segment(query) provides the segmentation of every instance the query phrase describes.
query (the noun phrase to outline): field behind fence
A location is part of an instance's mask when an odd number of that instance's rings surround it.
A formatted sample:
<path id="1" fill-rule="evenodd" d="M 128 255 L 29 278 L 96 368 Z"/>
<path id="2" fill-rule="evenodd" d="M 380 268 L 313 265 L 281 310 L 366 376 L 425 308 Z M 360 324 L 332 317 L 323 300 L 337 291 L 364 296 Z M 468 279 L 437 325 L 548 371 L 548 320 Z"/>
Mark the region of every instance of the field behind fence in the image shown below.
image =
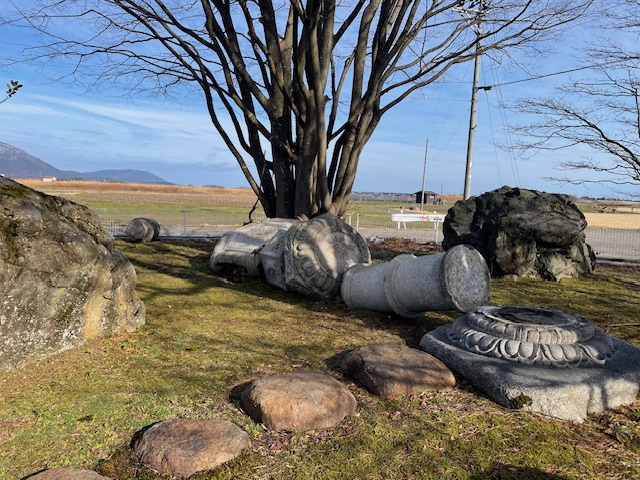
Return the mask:
<path id="1" fill-rule="evenodd" d="M 115 237 L 125 237 L 126 224 L 135 217 L 146 217 L 155 219 L 161 226 L 160 237 L 207 238 L 215 238 L 248 222 L 249 218 L 247 213 L 221 212 L 217 213 L 209 210 L 170 210 L 106 209 L 94 208 L 105 228 Z M 442 242 L 442 222 L 408 222 L 404 224 L 391 221 L 390 214 L 349 214 L 345 220 L 367 239 L 397 237 L 409 239 L 419 243 Z M 591 245 L 599 259 L 618 260 L 640 262 L 640 215 L 638 215 L 638 228 L 616 228 L 586 227 L 586 242 Z M 252 216 L 253 221 L 264 220 L 264 213 L 256 211 Z"/>

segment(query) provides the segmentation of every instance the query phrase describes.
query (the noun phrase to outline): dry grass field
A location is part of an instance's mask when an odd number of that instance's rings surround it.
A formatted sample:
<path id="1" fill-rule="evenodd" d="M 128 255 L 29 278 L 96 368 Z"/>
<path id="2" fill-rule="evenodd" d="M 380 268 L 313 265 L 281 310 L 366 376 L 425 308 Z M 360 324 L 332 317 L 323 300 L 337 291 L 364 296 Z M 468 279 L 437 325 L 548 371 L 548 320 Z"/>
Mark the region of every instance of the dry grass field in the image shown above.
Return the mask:
<path id="1" fill-rule="evenodd" d="M 108 183 L 102 182 L 68 181 L 47 182 L 31 179 L 16 180 L 25 185 L 48 194 L 60 196 L 81 204 L 107 206 L 159 206 L 173 204 L 180 208 L 185 207 L 203 207 L 236 206 L 242 208 L 250 208 L 256 202 L 256 196 L 250 189 L 167 185 L 145 184 Z"/>
<path id="2" fill-rule="evenodd" d="M 72 181 L 44 182 L 40 180 L 25 179 L 18 182 L 49 194 L 60 196 L 93 207 L 127 207 L 146 206 L 150 207 L 173 206 L 180 208 L 238 207 L 243 210 L 249 210 L 257 199 L 251 189 L 231 188 L 221 188 L 169 185 L 136 184 Z M 640 203 L 624 202 L 612 209 L 610 202 L 593 202 L 584 206 L 589 227 L 603 228 L 640 229 Z M 373 204 L 378 202 L 365 202 L 361 204 L 354 202 L 352 210 L 369 213 L 364 204 Z M 447 198 L 447 207 L 438 207 L 445 210 L 460 197 Z M 604 209 L 606 212 L 591 212 Z"/>
<path id="3" fill-rule="evenodd" d="M 607 228 L 630 229 L 640 229 L 640 213 L 584 213 L 589 227 L 596 228 Z"/>

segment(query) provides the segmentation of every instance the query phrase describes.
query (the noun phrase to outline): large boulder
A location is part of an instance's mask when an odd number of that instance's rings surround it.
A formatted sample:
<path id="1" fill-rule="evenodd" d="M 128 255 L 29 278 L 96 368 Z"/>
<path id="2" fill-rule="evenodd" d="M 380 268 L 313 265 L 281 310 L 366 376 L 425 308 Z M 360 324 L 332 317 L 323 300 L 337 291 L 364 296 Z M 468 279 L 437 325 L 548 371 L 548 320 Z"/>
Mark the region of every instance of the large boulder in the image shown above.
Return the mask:
<path id="1" fill-rule="evenodd" d="M 445 219 L 443 248 L 447 250 L 458 244 L 468 244 L 474 246 L 483 255 L 489 266 L 493 276 L 514 275 L 524 277 L 539 277 L 551 280 L 558 280 L 565 277 L 579 277 L 592 272 L 595 267 L 595 253 L 585 241 L 584 230 L 587 224 L 585 217 L 568 196 L 506 186 L 463 201 L 458 201 L 449 211 Z"/>
<path id="2" fill-rule="evenodd" d="M 0 309 L 0 371 L 19 365 L 29 359 L 56 352 L 78 345 L 85 340 L 105 336 L 113 336 L 132 331 L 144 324 L 145 308 L 135 291 L 136 275 L 133 266 L 114 246 L 111 237 L 100 227 L 97 216 L 89 209 L 64 199 L 43 194 L 0 176 Z"/>

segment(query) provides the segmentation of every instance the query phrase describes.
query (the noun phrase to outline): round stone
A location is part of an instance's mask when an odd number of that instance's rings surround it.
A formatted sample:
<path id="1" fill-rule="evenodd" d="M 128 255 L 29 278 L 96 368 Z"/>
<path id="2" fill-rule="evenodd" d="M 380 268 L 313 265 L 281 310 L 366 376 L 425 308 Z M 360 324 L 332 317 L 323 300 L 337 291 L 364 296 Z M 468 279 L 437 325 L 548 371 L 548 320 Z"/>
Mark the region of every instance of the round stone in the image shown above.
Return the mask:
<path id="1" fill-rule="evenodd" d="M 220 465 L 235 458 L 245 449 L 249 446 L 249 435 L 239 427 L 231 422 L 224 420 L 198 420 L 175 418 L 152 425 L 137 438 L 132 447 L 133 457 L 152 470 L 166 476 L 173 478 L 187 478 L 197 472 L 214 469 Z"/>
<path id="2" fill-rule="evenodd" d="M 244 409 L 250 417 L 270 430 L 303 431 L 332 428 L 354 413 L 357 404 L 355 398 L 345 386 L 331 376 L 319 371 L 294 371 L 253 380 L 243 391 L 240 400 Z"/>

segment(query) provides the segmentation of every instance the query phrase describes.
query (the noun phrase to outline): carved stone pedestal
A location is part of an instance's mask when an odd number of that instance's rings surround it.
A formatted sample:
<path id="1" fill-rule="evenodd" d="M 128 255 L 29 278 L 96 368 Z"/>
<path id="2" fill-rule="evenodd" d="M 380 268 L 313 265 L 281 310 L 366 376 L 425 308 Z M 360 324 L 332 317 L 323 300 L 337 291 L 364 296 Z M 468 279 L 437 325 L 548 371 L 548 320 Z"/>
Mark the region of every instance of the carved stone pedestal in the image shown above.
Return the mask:
<path id="1" fill-rule="evenodd" d="M 440 360 L 452 370 L 486 393 L 488 397 L 507 408 L 517 408 L 557 418 L 582 422 L 588 414 L 634 402 L 640 389 L 640 350 L 597 329 L 582 317 L 558 310 L 546 308 L 513 306 L 483 306 L 458 319 L 452 324 L 440 327 L 422 337 L 420 347 Z"/>
<path id="2" fill-rule="evenodd" d="M 343 276 L 347 270 L 358 264 L 372 262 L 366 240 L 350 226 L 331 214 L 323 214 L 307 222 L 302 223 L 290 229 L 284 242 L 284 280 L 288 289 L 313 298 L 331 300 L 339 294 Z"/>

